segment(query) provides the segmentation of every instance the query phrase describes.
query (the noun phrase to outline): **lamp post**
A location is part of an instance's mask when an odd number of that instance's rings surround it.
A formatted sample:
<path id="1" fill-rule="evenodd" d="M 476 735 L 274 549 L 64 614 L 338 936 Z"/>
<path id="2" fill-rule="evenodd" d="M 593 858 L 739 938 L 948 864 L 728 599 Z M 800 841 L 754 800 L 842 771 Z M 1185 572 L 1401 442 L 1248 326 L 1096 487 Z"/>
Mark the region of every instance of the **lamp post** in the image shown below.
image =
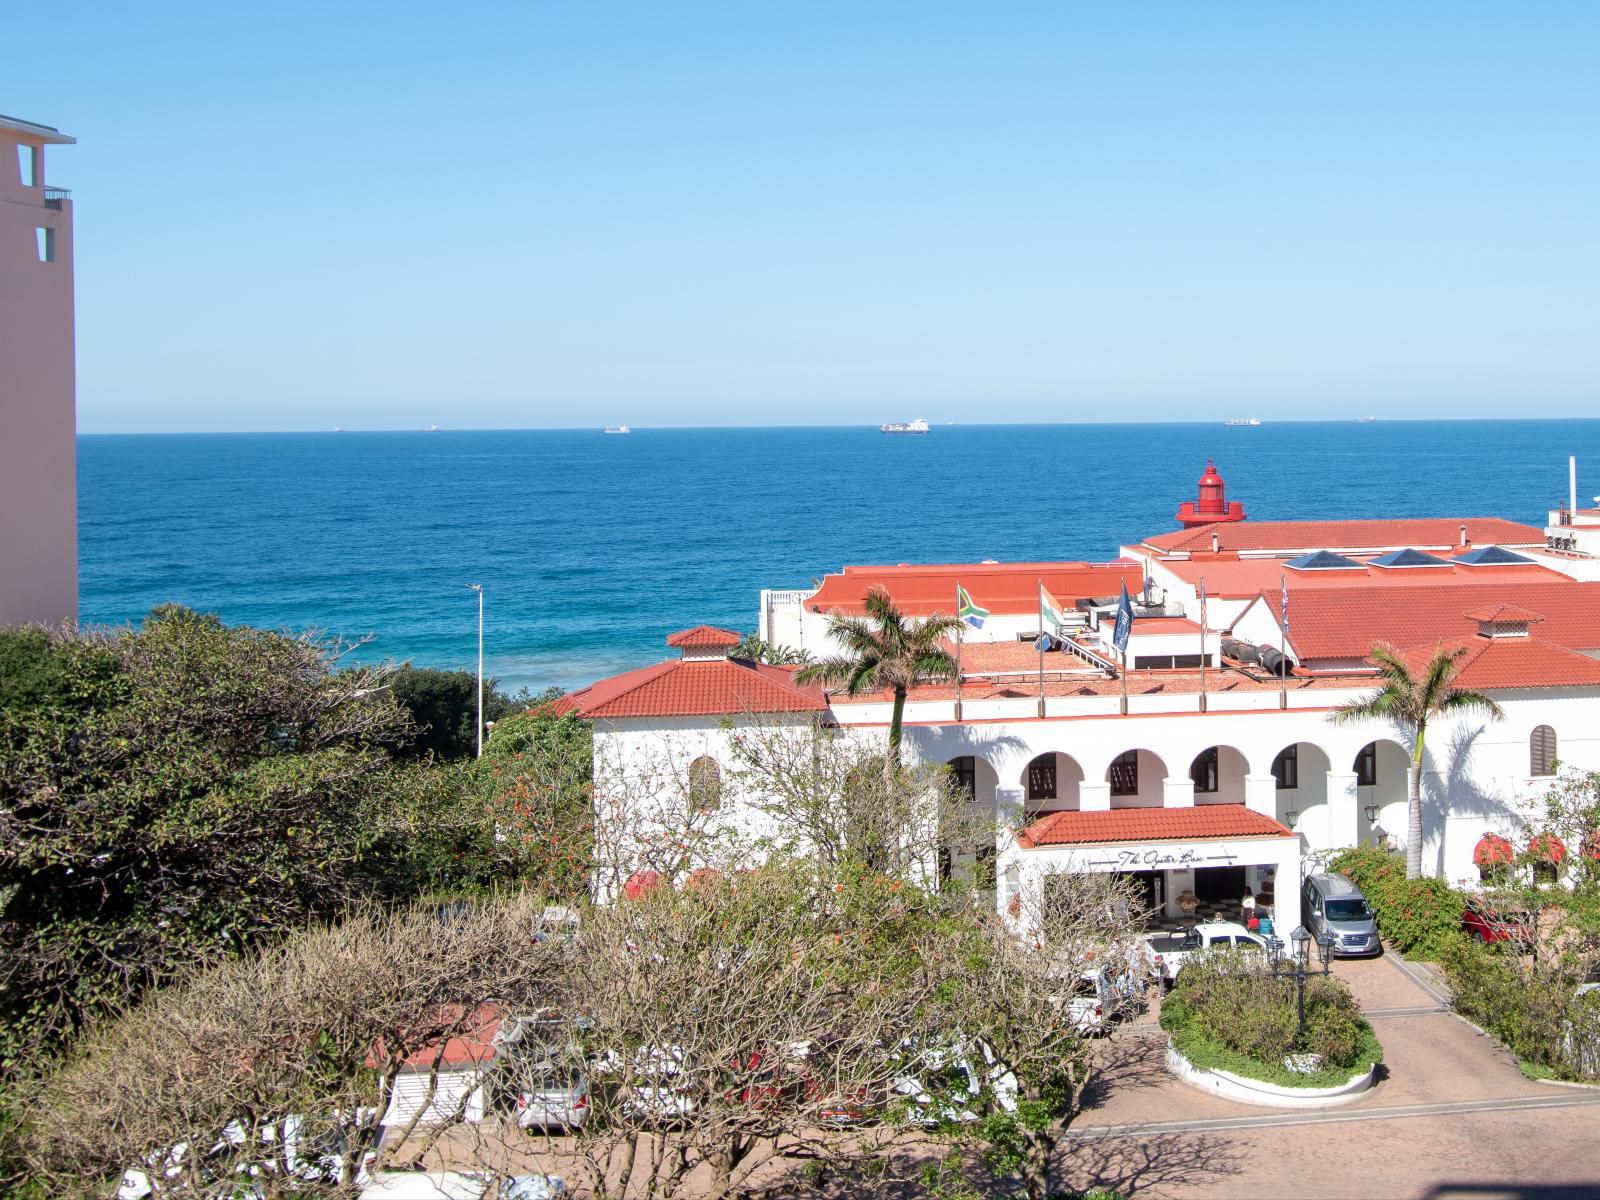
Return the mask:
<path id="1" fill-rule="evenodd" d="M 483 746 L 483 690 L 484 684 L 483 661 L 484 627 L 484 586 L 476 583 L 468 583 L 464 586 L 476 592 L 478 601 L 478 648 L 477 671 L 477 756 L 481 758 Z"/>
<path id="2" fill-rule="evenodd" d="M 1294 950 L 1288 960 L 1283 957 L 1284 940 L 1275 936 L 1267 938 L 1269 971 L 1276 978 L 1292 978 L 1296 981 L 1298 1023 L 1297 1044 L 1303 1045 L 1306 1031 L 1305 1006 L 1305 983 L 1308 973 L 1310 944 L 1314 940 L 1304 925 L 1299 925 L 1289 935 Z M 1325 931 L 1316 938 L 1323 975 L 1331 973 L 1332 952 L 1335 942 L 1333 935 Z"/>

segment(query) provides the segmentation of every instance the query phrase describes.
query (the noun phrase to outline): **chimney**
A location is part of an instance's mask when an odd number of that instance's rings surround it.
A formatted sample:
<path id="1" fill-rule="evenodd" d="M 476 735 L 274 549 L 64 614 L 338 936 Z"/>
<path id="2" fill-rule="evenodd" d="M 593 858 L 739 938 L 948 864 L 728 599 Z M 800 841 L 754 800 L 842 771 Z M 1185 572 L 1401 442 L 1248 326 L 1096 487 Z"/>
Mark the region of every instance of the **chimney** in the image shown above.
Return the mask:
<path id="1" fill-rule="evenodd" d="M 1468 544 L 1468 526 L 1464 523 L 1459 526 L 1459 545 L 1465 548 Z"/>
<path id="2" fill-rule="evenodd" d="M 1211 550 L 1214 554 L 1220 552 L 1220 535 L 1214 531 L 1211 535 Z"/>

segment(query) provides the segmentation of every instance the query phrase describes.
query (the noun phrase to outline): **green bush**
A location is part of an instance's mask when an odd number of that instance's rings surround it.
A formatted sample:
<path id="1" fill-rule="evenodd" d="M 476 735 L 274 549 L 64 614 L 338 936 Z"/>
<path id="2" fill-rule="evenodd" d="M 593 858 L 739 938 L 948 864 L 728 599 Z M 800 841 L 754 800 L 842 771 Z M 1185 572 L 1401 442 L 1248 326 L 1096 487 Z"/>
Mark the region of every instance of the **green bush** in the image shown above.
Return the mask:
<path id="1" fill-rule="evenodd" d="M 1440 959 L 1461 937 L 1461 920 L 1466 898 L 1442 880 L 1435 878 L 1406 879 L 1404 858 L 1400 854 L 1371 847 L 1345 850 L 1331 861 L 1329 870 L 1346 875 L 1359 887 L 1375 911 L 1382 935 L 1403 952 L 1425 959 Z"/>
<path id="2" fill-rule="evenodd" d="M 1344 1082 L 1353 1074 L 1381 1060 L 1381 1048 L 1345 983 L 1333 976 L 1319 976 L 1306 982 L 1306 1038 L 1299 1040 L 1296 986 L 1292 980 L 1274 977 L 1260 958 L 1223 952 L 1203 956 L 1187 962 L 1162 1008 L 1161 1025 L 1172 1035 L 1175 1046 L 1195 1065 L 1223 1070 L 1287 1086 L 1322 1087 Z M 1290 1071 L 1282 1065 L 1285 1057 L 1301 1051 L 1322 1055 L 1324 1068 L 1311 1075 Z"/>
<path id="3" fill-rule="evenodd" d="M 1568 1043 L 1593 1045 L 1600 1041 L 1600 1005 L 1574 996 L 1583 977 L 1558 960 L 1528 965 L 1500 944 L 1489 946 L 1464 938 L 1448 950 L 1441 962 L 1451 989 L 1453 1008 L 1502 1042 L 1523 1064 L 1525 1075 L 1530 1069 L 1566 1079 L 1586 1079 L 1568 1048 Z"/>

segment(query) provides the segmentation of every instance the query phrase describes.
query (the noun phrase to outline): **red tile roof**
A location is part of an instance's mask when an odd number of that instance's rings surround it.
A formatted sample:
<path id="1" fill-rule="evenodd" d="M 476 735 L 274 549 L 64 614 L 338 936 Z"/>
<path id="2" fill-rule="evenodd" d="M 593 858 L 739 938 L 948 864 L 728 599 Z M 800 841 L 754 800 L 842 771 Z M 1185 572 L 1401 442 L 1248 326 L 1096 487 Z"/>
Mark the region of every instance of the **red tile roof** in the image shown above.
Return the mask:
<path id="1" fill-rule="evenodd" d="M 495 1053 L 494 1040 L 499 1027 L 499 1006 L 491 1002 L 482 1003 L 474 1012 L 463 1017 L 463 1006 L 456 1004 L 444 1004 L 434 1011 L 427 1023 L 429 1029 L 457 1026 L 457 1034 L 447 1039 L 438 1060 L 440 1068 L 451 1069 L 481 1066 L 493 1058 Z M 413 1050 L 402 1062 L 407 1067 L 431 1067 L 440 1048 L 436 1038 Z M 377 1053 L 368 1055 L 367 1066 L 377 1066 L 384 1042 L 380 1039 L 377 1045 Z"/>
<path id="2" fill-rule="evenodd" d="M 1023 849 L 1039 846 L 1277 836 L 1294 837 L 1291 831 L 1273 819 L 1238 804 L 1198 804 L 1192 807 L 1162 808 L 1134 808 L 1087 812 L 1071 811 L 1052 813 L 1038 819 L 1017 837 Z"/>
<path id="3" fill-rule="evenodd" d="M 1142 566 L 1125 560 L 1109 563 L 1055 562 L 940 564 L 885 566 L 846 566 L 841 573 L 826 575 L 818 591 L 804 603 L 808 611 L 823 613 L 833 611 L 854 614 L 864 611 L 864 599 L 872 587 L 883 587 L 905 613 L 920 616 L 955 612 L 955 590 L 958 580 L 978 605 L 997 615 L 1039 612 L 1039 583 L 1066 609 L 1085 598 L 1115 597 L 1125 582 L 1131 594 L 1142 586 Z"/>
<path id="4" fill-rule="evenodd" d="M 1402 655 L 1413 672 L 1423 669 L 1440 648 L 1463 651 L 1452 682 L 1455 687 L 1478 690 L 1487 689 L 1600 685 L 1600 662 L 1576 651 L 1552 644 L 1546 640 L 1528 637 L 1484 637 L 1475 635 L 1446 642 L 1412 646 Z"/>
<path id="5" fill-rule="evenodd" d="M 707 625 L 701 625 L 671 634 L 666 640 L 667 645 L 674 648 L 691 647 L 735 646 L 741 639 L 741 635 L 732 631 Z"/>
<path id="6" fill-rule="evenodd" d="M 1508 604 L 1502 603 L 1486 605 L 1464 612 L 1463 617 L 1485 623 L 1531 624 L 1542 622 L 1544 618 L 1539 614 Z"/>
<path id="7" fill-rule="evenodd" d="M 1406 588 L 1303 589 L 1290 586 L 1290 643 L 1302 659 L 1364 658 L 1379 641 L 1406 648 L 1476 634 L 1478 622 L 1465 614 L 1507 603 L 1540 614 L 1544 619 L 1538 628 L 1542 640 L 1581 651 L 1600 649 L 1600 582 L 1566 582 L 1552 583 L 1487 583 L 1477 586 L 1437 586 L 1418 583 Z M 1276 617 L 1281 617 L 1278 589 L 1266 590 L 1264 598 Z"/>
<path id="8" fill-rule="evenodd" d="M 1497 517 L 1468 517 L 1464 518 L 1422 518 L 1387 520 L 1249 521 L 1204 526 L 1148 537 L 1142 543 L 1154 549 L 1174 552 L 1210 550 L 1214 534 L 1221 550 L 1289 550 L 1380 551 L 1405 548 L 1430 549 L 1457 548 L 1461 526 L 1466 525 L 1468 542 L 1473 545 L 1544 546 L 1543 530 Z"/>
<path id="9" fill-rule="evenodd" d="M 820 712 L 827 708 L 820 687 L 796 685 L 792 677 L 797 668 L 770 666 L 731 658 L 670 660 L 604 680 L 561 698 L 555 706 L 559 713 L 573 712 L 586 719 L 677 716 L 732 715 L 743 713 Z"/>

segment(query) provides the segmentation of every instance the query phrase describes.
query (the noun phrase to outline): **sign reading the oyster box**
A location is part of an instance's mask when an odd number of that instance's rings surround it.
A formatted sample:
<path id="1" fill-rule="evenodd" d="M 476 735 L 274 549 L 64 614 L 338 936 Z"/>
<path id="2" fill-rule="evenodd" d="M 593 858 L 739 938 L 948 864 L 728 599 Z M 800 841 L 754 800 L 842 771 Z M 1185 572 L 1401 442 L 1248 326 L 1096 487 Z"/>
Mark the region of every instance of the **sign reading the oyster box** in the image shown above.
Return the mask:
<path id="1" fill-rule="evenodd" d="M 1173 850 L 1152 848 L 1139 850 L 1122 850 L 1114 852 L 1115 857 L 1090 860 L 1088 866 L 1130 870 L 1233 864 L 1240 856 L 1233 854 L 1204 854 L 1192 848 Z"/>

